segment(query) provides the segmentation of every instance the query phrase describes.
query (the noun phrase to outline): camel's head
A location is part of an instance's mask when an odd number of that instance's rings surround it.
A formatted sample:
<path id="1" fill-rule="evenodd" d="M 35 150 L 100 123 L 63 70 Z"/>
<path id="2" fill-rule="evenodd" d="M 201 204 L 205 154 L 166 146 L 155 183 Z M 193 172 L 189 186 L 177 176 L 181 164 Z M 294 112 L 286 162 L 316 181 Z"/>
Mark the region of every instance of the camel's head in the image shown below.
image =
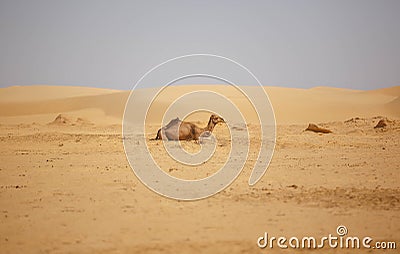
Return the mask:
<path id="1" fill-rule="evenodd" d="M 223 123 L 225 122 L 223 118 L 217 115 L 213 114 L 210 116 L 210 121 L 212 121 L 215 125 L 219 123 Z"/>

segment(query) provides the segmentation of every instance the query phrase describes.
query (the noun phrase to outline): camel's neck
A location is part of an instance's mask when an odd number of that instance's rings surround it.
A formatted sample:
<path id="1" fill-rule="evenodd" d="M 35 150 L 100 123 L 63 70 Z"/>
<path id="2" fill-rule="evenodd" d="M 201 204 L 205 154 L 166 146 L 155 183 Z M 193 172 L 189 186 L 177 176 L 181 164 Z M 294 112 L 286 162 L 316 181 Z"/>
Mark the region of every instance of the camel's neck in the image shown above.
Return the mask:
<path id="1" fill-rule="evenodd" d="M 212 132 L 215 126 L 214 122 L 213 124 L 211 117 L 207 125 L 204 129 L 205 131 L 209 131 Z"/>

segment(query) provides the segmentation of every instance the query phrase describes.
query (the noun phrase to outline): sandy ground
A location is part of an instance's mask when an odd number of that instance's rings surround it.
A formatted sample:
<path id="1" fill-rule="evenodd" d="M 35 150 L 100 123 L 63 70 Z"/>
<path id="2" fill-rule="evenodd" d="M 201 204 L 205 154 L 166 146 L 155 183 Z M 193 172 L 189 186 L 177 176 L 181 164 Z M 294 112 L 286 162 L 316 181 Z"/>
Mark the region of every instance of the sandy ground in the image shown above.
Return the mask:
<path id="1" fill-rule="evenodd" d="M 45 87 L 36 87 L 35 99 L 30 100 L 22 95 L 13 100 L 13 88 L 8 88 L 7 94 L 0 88 L 0 239 L 1 253 L 247 253 L 283 252 L 278 248 L 258 249 L 256 240 L 266 232 L 274 236 L 298 237 L 309 236 L 319 237 L 335 234 L 337 225 L 346 225 L 351 236 L 370 236 L 376 241 L 397 241 L 397 250 L 387 250 L 395 254 L 400 246 L 400 161 L 397 157 L 400 153 L 399 86 L 370 92 L 327 88 L 302 89 L 270 88 L 269 94 L 275 110 L 278 123 L 275 153 L 266 174 L 253 188 L 247 184 L 258 141 L 257 137 L 252 137 L 249 161 L 236 181 L 222 192 L 210 198 L 189 202 L 177 201 L 162 197 L 146 188 L 136 177 L 129 166 L 122 146 L 121 123 L 124 101 L 129 96 L 127 92 L 86 89 L 82 96 L 77 96 L 78 88 L 73 91 L 59 90 L 58 96 L 38 98 Z M 203 168 L 184 168 L 162 154 L 162 142 L 148 141 L 149 149 L 157 155 L 157 160 L 169 174 L 180 178 L 195 179 L 209 175 L 225 160 L 229 144 L 229 137 L 225 125 L 218 125 L 214 131 L 221 144 L 213 160 Z M 310 121 L 333 131 L 330 135 L 304 131 Z M 379 253 L 383 250 L 329 249 L 329 253 Z M 391 120 L 385 129 L 373 129 L 377 122 L 385 116 Z M 66 114 L 67 122 L 50 124 L 59 113 Z M 159 126 L 149 122 L 147 136 L 152 138 Z M 196 150 L 198 145 L 188 140 L 182 146 L 191 151 Z M 288 253 L 308 253 L 303 249 L 288 249 Z M 256 133 L 259 127 L 251 123 L 248 128 Z M 328 250 L 315 250 L 324 254 Z M 198 125 L 205 125 L 204 118 Z"/>

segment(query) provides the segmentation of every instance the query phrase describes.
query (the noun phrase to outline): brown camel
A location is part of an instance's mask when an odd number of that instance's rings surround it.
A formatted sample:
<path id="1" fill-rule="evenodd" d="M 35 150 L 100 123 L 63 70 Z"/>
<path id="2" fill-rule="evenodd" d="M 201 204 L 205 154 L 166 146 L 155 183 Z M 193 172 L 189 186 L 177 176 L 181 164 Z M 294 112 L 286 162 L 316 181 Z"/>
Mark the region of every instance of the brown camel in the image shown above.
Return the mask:
<path id="1" fill-rule="evenodd" d="M 219 123 L 225 123 L 224 119 L 214 114 L 212 114 L 206 127 L 202 128 L 190 122 L 181 121 L 178 117 L 172 120 L 165 126 L 158 130 L 157 136 L 156 136 L 155 140 L 159 140 L 163 139 L 170 140 L 198 140 L 201 134 L 205 132 L 212 132 L 215 126 Z"/>

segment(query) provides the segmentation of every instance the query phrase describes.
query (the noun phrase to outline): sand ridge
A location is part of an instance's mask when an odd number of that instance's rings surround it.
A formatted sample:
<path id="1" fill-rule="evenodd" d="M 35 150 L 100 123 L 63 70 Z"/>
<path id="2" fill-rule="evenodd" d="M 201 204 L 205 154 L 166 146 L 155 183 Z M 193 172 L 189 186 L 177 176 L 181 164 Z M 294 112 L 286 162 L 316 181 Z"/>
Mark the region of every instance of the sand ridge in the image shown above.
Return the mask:
<path id="1" fill-rule="evenodd" d="M 29 123 L 35 120 L 41 123 L 52 121 L 59 113 L 68 113 L 88 118 L 92 123 L 107 124 L 121 124 L 126 101 L 131 92 L 92 88 L 69 87 L 32 86 L 30 87 L 13 87 L 0 89 L 0 123 Z M 362 91 L 334 88 L 319 87 L 310 89 L 297 89 L 277 87 L 265 87 L 275 112 L 277 124 L 301 124 L 313 122 L 341 121 L 355 116 L 370 117 L 381 115 L 396 119 L 400 118 L 400 110 L 399 87 L 395 87 L 370 91 Z M 161 97 L 156 102 L 155 109 L 149 117 L 150 122 L 157 123 L 173 98 L 194 90 L 204 89 L 218 92 L 225 95 L 240 107 L 244 114 L 249 116 L 248 122 L 257 122 L 256 117 L 242 94 L 230 86 L 218 85 L 201 85 L 185 86 L 171 86 L 163 92 Z M 146 93 L 156 88 L 151 88 L 134 91 L 140 93 Z M 34 100 L 27 99 L 27 95 Z M 24 94 L 24 88 L 28 91 Z"/>

